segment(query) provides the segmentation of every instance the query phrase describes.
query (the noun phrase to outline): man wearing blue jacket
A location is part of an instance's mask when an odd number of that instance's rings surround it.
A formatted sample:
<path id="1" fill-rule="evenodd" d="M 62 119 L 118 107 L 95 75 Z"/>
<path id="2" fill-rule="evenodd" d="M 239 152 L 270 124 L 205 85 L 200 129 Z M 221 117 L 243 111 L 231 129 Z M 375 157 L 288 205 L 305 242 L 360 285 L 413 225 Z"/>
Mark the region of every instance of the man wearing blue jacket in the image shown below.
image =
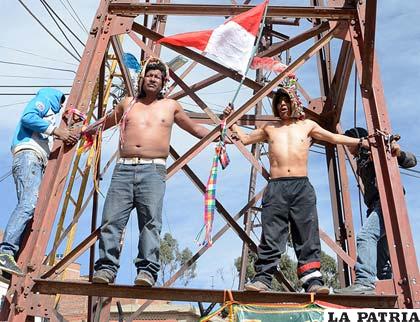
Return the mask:
<path id="1" fill-rule="evenodd" d="M 67 144 L 73 144 L 77 142 L 78 136 L 67 129 L 55 127 L 55 116 L 60 110 L 65 100 L 65 96 L 61 91 L 50 88 L 42 88 L 26 106 L 16 129 L 13 139 L 11 149 L 13 156 L 12 171 L 16 187 L 18 203 L 10 217 L 5 231 L 3 240 L 0 244 L 0 270 L 12 274 L 23 275 L 15 260 L 20 248 L 26 226 L 33 216 L 38 197 L 38 191 L 50 152 L 53 135 Z"/>

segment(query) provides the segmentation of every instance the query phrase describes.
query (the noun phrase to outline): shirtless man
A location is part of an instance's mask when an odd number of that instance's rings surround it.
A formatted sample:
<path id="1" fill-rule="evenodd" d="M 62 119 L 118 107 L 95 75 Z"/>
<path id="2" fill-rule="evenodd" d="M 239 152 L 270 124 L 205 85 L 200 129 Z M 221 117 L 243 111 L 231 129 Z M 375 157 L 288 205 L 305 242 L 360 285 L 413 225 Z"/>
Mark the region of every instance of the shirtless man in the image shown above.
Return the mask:
<path id="1" fill-rule="evenodd" d="M 245 290 L 256 291 L 266 291 L 270 289 L 273 274 L 276 270 L 281 254 L 285 252 L 289 231 L 289 222 L 294 247 L 298 261 L 297 274 L 306 292 L 329 293 L 329 288 L 324 285 L 320 268 L 320 244 L 315 192 L 307 176 L 307 169 L 308 153 L 313 139 L 325 141 L 333 144 L 358 145 L 369 146 L 368 141 L 332 133 L 324 129 L 312 120 L 304 119 L 303 108 L 294 90 L 286 87 L 280 87 L 273 98 L 273 114 L 281 119 L 268 123 L 262 127 L 246 134 L 235 124 L 232 129 L 243 144 L 253 144 L 259 142 L 269 142 L 270 179 L 262 200 L 262 234 L 260 244 L 257 252 L 258 258 L 255 264 L 256 275 L 253 280 L 245 285 Z M 232 107 L 228 106 L 224 112 L 227 117 L 232 111 Z"/>
<path id="2" fill-rule="evenodd" d="M 105 120 L 104 129 L 109 128 L 121 122 L 119 158 L 115 167 L 105 202 L 103 212 L 101 235 L 99 241 L 99 258 L 95 264 L 95 273 L 93 277 L 93 282 L 100 283 L 112 283 L 115 279 L 119 265 L 119 259 L 121 248 L 120 244 L 122 233 L 127 224 L 131 211 L 136 207 L 140 234 L 138 245 L 138 255 L 134 262 L 138 272 L 134 284 L 144 286 L 154 286 L 160 267 L 159 260 L 160 234 L 162 223 L 162 207 L 165 188 L 166 167 L 165 166 L 169 151 L 171 132 L 174 122 L 191 134 L 199 138 L 206 136 L 210 131 L 204 127 L 193 122 L 176 101 L 163 98 L 162 89 L 168 73 L 166 65 L 155 58 L 144 67 L 144 77 L 139 77 L 139 95 L 135 98 L 130 97 L 123 100 Z"/>

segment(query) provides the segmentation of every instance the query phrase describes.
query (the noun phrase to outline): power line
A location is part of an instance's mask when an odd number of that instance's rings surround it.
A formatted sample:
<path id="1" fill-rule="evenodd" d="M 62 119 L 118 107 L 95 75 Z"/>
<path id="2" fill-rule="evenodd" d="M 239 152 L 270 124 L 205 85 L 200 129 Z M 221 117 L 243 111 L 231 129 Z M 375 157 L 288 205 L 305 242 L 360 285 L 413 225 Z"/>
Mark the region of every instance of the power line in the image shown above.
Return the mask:
<path id="1" fill-rule="evenodd" d="M 8 171 L 7 173 L 3 174 L 0 178 L 0 183 L 6 179 L 10 176 L 12 175 L 12 171 Z"/>
<path id="2" fill-rule="evenodd" d="M 81 56 L 77 50 L 74 46 L 73 44 L 69 39 L 66 34 L 56 20 L 49 10 L 49 9 L 42 0 L 40 0 L 42 5 L 43 5 L 47 12 L 54 22 L 56 26 L 57 26 L 61 33 L 67 41 L 68 43 L 74 51 L 76 55 L 77 55 L 80 60 L 81 58 Z"/>
<path id="3" fill-rule="evenodd" d="M 41 2 L 47 10 L 54 21 L 56 23 L 57 27 L 59 27 L 63 34 L 69 42 L 71 45 L 71 43 L 67 38 L 65 34 L 61 29 L 56 21 L 51 14 L 51 11 L 64 26 L 79 42 L 84 48 L 85 46 L 85 45 L 80 39 L 68 26 L 52 8 L 45 0 L 41 0 Z"/>
<path id="4" fill-rule="evenodd" d="M 0 93 L 0 96 L 34 96 L 38 93 Z M 64 95 L 69 95 L 69 93 L 64 93 Z"/>
<path id="5" fill-rule="evenodd" d="M 27 64 L 23 63 L 19 63 L 8 61 L 6 61 L 0 60 L 0 63 L 7 64 L 23 66 L 40 68 L 44 69 L 60 71 L 70 72 L 76 74 L 76 72 L 72 70 L 67 69 L 55 68 L 46 66 L 38 65 Z"/>
<path id="6" fill-rule="evenodd" d="M 71 65 L 76 66 L 78 65 L 76 64 L 67 62 L 60 60 L 59 60 L 52 58 L 30 52 L 22 50 L 9 47 L 1 45 L 0 44 L 0 48 L 4 48 L 10 50 L 27 54 L 34 56 L 40 57 L 45 59 Z"/>
<path id="7" fill-rule="evenodd" d="M 61 80 L 75 80 L 72 78 L 62 78 L 44 77 L 29 76 L 17 75 L 8 75 L 0 74 L 0 78 L 15 78 L 32 79 L 38 79 Z"/>
<path id="8" fill-rule="evenodd" d="M 88 31 L 86 27 L 84 25 L 82 21 L 78 15 L 77 14 L 77 13 L 71 5 L 71 3 L 67 0 L 67 2 L 70 7 L 77 18 L 77 20 L 74 16 L 69 10 L 65 4 L 64 4 L 62 0 L 60 0 L 61 3 L 66 10 L 77 24 L 87 33 L 88 33 Z"/>
<path id="9" fill-rule="evenodd" d="M 71 85 L 0 85 L 0 88 L 41 88 L 45 87 L 62 88 L 68 88 L 73 86 Z"/>
<path id="10" fill-rule="evenodd" d="M 44 25 L 32 12 L 23 2 L 22 0 L 18 0 L 19 2 L 32 17 L 40 24 L 43 28 L 55 41 L 61 45 L 61 47 L 75 59 L 80 62 L 80 59 L 76 56 L 63 44 L 47 29 Z"/>
<path id="11" fill-rule="evenodd" d="M 25 101 L 21 102 L 17 102 L 8 104 L 0 105 L 0 108 L 8 107 L 17 105 L 24 104 L 28 103 L 30 101 Z"/>

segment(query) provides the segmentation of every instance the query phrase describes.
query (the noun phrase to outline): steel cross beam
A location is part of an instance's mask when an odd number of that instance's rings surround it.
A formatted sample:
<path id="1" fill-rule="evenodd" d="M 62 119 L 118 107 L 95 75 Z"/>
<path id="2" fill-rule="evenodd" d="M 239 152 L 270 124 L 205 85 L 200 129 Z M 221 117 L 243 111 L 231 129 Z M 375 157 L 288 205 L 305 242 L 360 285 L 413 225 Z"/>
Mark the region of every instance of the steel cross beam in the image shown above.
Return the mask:
<path id="1" fill-rule="evenodd" d="M 110 297 L 161 300 L 168 300 L 198 302 L 223 303 L 225 299 L 225 291 L 221 290 L 209 290 L 185 288 L 169 288 L 157 287 L 149 288 L 134 286 L 97 284 L 86 282 L 70 282 L 35 279 L 34 292 L 39 292 L 42 294 L 52 294 L 87 295 L 93 296 L 97 294 Z M 309 303 L 315 300 L 324 301 L 333 304 L 364 308 L 368 307 L 381 308 L 395 308 L 396 296 L 391 295 L 383 296 L 361 295 L 332 295 L 308 293 L 252 292 L 232 291 L 233 299 L 242 303 Z"/>
<path id="2" fill-rule="evenodd" d="M 167 4 L 137 3 L 122 1 L 113 1 L 110 7 L 110 13 L 123 16 L 137 16 L 142 14 L 175 15 L 201 16 L 204 14 L 207 16 L 234 16 L 253 8 L 255 6 L 247 5 L 238 5 L 234 6 L 230 5 L 191 4 Z M 280 17 L 306 18 L 315 18 L 335 20 L 347 20 L 355 18 L 357 14 L 354 8 L 315 7 L 317 6 L 307 7 L 275 6 L 268 6 L 267 17 L 277 18 Z"/>

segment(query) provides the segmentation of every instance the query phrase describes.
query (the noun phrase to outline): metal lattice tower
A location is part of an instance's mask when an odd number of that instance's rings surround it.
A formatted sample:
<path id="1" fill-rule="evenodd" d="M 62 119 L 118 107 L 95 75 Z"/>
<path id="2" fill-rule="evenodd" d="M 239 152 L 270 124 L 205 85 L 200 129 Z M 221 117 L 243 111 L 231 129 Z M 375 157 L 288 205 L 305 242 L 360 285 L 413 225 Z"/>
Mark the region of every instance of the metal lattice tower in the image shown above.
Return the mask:
<path id="1" fill-rule="evenodd" d="M 96 224 L 98 198 L 94 189 L 86 195 L 86 184 L 92 168 L 97 178 L 108 168 L 112 159 L 102 168 L 91 160 L 99 160 L 101 154 L 93 151 L 82 170 L 77 147 L 67 147 L 56 141 L 42 183 L 32 226 L 17 263 L 27 275 L 13 278 L 2 309 L 2 320 L 24 321 L 31 316 L 39 316 L 59 320 L 55 307 L 58 300 L 57 293 L 89 296 L 89 320 L 105 320 L 109 312 L 111 297 L 145 298 L 150 300 L 128 319 L 133 320 L 152 300 L 161 299 L 185 301 L 223 302 L 223 291 L 182 289 L 168 288 L 178 277 L 208 249 L 203 247 L 161 288 L 148 289 L 117 285 L 104 285 L 58 280 L 64 270 L 85 251 L 91 247 L 90 276 L 93 270 L 93 248 L 101 230 Z M 275 118 L 261 114 L 261 100 L 272 92 L 287 74 L 298 69 L 312 57 L 316 57 L 321 90 L 317 98 L 307 97 L 306 115 L 328 129 L 341 132 L 340 119 L 352 67 L 356 67 L 368 132 L 373 133 L 378 130 L 389 134 L 391 130 L 378 65 L 375 59 L 374 45 L 377 1 L 314 0 L 306 7 L 269 6 L 263 39 L 257 56 L 275 56 L 309 40 L 315 40 L 302 55 L 291 61 L 287 69 L 266 83 L 258 72 L 256 79 L 244 78 L 244 85 L 255 93 L 227 119 L 228 127 L 236 122 L 257 127 Z M 167 16 L 175 15 L 206 16 L 229 16 L 238 14 L 250 8 L 246 0 L 243 5 L 218 5 L 172 4 L 164 0 L 158 0 L 154 3 L 125 0 L 101 0 L 93 22 L 83 55 L 68 99 L 67 108 L 75 108 L 100 118 L 106 108 L 112 80 L 116 74 L 117 63 L 128 95 L 133 95 L 134 90 L 128 70 L 122 62 L 123 53 L 120 36 L 126 35 L 141 48 L 141 58 L 153 55 L 159 57 L 161 46 L 153 42 L 163 37 Z M 377 296 L 337 296 L 319 295 L 320 299 L 333 303 L 357 306 L 412 308 L 420 308 L 417 261 L 397 163 L 388 150 L 384 138 L 375 136 L 376 147 L 372 150 L 394 278 L 377 282 Z M 168 169 L 168 180 L 181 169 L 203 194 L 206 186 L 187 164 L 219 135 L 220 115 L 213 113 L 196 92 L 226 78 L 239 82 L 243 76 L 209 58 L 189 49 L 163 44 L 168 48 L 194 61 L 181 76 L 170 71 L 171 79 L 182 89 L 168 96 L 174 99 L 189 96 L 204 112 L 188 114 L 197 122 L 216 125 L 213 131 L 180 156 L 172 146 L 169 153 L 175 161 Z M 341 146 L 325 145 L 335 232 L 335 240 L 321 230 L 321 239 L 337 253 L 341 285 L 347 285 L 353 280 L 352 271 L 356 258 L 353 223 L 346 166 L 346 150 Z M 256 144 L 250 151 L 238 142 L 234 144 L 251 164 L 249 202 L 233 216 L 217 200 L 217 212 L 228 222 L 213 238 L 215 242 L 231 227 L 244 242 L 240 289 L 243 285 L 247 251 L 255 251 L 257 246 L 250 236 L 252 217 L 259 208 L 255 206 L 262 196 L 262 191 L 256 191 L 255 179 L 258 174 L 268 180 L 268 171 L 258 162 L 260 149 Z M 253 294 L 239 291 L 233 294 L 238 301 L 269 302 L 307 302 L 308 294 L 286 293 Z M 74 248 L 72 244 L 72 236 L 79 217 L 93 198 L 92 233 Z M 65 203 L 75 203 L 72 223 L 65 230 L 60 220 L 52 249 L 47 252 L 48 242 L 53 234 L 53 225 L 65 190 Z M 313 27 L 291 38 L 285 39 L 272 27 L 278 24 L 298 24 L 301 18 L 309 18 Z M 202 64 L 216 73 L 192 85 L 187 85 L 183 79 L 197 64 Z M 77 198 L 71 196 L 71 187 L 78 172 L 84 178 Z M 66 255 L 58 263 L 54 262 L 57 246 L 67 237 Z M 329 45 L 333 38 L 341 44 L 337 60 L 332 57 Z M 294 290 L 280 271 L 276 277 L 290 291 Z M 243 215 L 245 219 L 245 229 L 237 222 Z M 246 114 L 254 108 L 254 114 Z M 300 88 L 303 97 L 306 92 Z"/>

